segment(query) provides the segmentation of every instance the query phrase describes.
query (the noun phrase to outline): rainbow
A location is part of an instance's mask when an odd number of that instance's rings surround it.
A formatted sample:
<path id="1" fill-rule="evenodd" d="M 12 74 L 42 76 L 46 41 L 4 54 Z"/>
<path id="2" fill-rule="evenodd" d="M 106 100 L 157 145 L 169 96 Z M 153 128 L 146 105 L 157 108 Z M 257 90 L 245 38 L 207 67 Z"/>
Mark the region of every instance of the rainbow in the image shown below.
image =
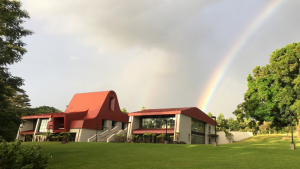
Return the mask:
<path id="1" fill-rule="evenodd" d="M 229 51 L 222 60 L 215 71 L 214 71 L 213 75 L 209 80 L 209 81 L 205 87 L 203 92 L 198 101 L 198 107 L 205 112 L 206 112 L 208 107 L 209 107 L 211 101 L 216 92 L 226 73 L 230 65 L 234 60 L 237 56 L 237 55 L 245 45 L 249 39 L 258 29 L 264 22 L 264 21 L 268 19 L 285 0 L 272 0 L 262 12 L 251 22 L 250 26 L 246 30 Z"/>

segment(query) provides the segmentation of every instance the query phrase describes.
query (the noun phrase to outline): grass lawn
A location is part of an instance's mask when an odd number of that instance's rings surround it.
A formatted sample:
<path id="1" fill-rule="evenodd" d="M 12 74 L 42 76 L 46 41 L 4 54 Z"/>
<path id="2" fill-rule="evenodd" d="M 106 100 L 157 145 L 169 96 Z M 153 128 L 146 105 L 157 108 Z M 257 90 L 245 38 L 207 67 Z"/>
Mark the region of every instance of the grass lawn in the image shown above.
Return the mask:
<path id="1" fill-rule="evenodd" d="M 253 168 L 257 169 L 264 168 L 284 168 L 289 169 L 296 168 L 300 168 L 300 139 L 294 139 L 297 150 L 291 150 L 290 147 L 291 140 L 282 140 L 283 135 L 260 135 L 236 143 L 219 145 L 215 147 L 212 145 L 198 145 L 170 144 L 166 145 L 162 144 L 128 143 L 89 143 L 83 142 L 77 143 L 61 144 L 58 142 L 28 142 L 22 143 L 23 146 L 40 145 L 43 151 L 52 155 L 49 164 L 49 168 L 82 168 L 87 169 L 91 168 L 95 169 L 102 168 L 133 168 L 137 169 L 144 168 Z"/>

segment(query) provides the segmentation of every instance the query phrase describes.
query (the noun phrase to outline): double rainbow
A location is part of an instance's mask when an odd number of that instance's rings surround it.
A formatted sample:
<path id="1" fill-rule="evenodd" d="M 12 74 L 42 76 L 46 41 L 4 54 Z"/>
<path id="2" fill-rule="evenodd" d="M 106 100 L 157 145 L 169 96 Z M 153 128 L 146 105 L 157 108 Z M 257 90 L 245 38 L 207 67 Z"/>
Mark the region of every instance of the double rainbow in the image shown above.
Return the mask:
<path id="1" fill-rule="evenodd" d="M 200 97 L 198 101 L 198 106 L 202 111 L 206 112 L 210 104 L 212 99 L 216 92 L 226 73 L 229 67 L 234 60 L 237 56 L 237 55 L 245 45 L 249 39 L 258 29 L 276 10 L 281 5 L 282 5 L 285 0 L 272 0 L 262 12 L 250 23 L 250 27 L 248 27 L 248 28 L 236 42 L 223 59 L 220 63 L 215 71 L 204 89 L 203 93 Z"/>

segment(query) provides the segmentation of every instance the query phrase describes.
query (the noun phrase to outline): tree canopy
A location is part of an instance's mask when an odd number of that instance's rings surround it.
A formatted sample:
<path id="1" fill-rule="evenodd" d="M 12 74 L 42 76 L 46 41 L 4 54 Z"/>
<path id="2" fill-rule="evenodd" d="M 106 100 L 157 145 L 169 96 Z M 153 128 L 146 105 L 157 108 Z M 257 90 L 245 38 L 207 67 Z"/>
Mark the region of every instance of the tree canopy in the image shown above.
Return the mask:
<path id="1" fill-rule="evenodd" d="M 210 117 L 214 116 L 213 115 L 210 111 L 207 115 Z"/>
<path id="2" fill-rule="evenodd" d="M 127 108 L 123 108 L 121 111 L 126 114 L 128 114 L 128 113 L 126 109 Z"/>
<path id="3" fill-rule="evenodd" d="M 266 121 L 270 122 L 270 125 L 280 128 L 286 127 L 290 120 L 290 115 L 294 117 L 295 122 L 300 114 L 300 96 L 298 95 L 300 92 L 300 78 L 299 74 L 300 70 L 300 43 L 294 43 L 288 45 L 285 47 L 276 50 L 272 53 L 269 62 L 271 63 L 262 67 L 258 66 L 253 69 L 253 75 L 248 75 L 247 82 L 248 80 L 248 87 L 247 91 L 244 95 L 244 102 L 239 105 L 237 109 L 232 113 L 242 120 L 245 117 L 254 119 L 262 123 Z"/>
<path id="4" fill-rule="evenodd" d="M 62 111 L 53 107 L 47 106 L 39 106 L 41 107 L 32 108 L 28 108 L 27 114 L 25 115 L 35 115 L 39 114 L 52 113 L 57 113 L 62 112 Z"/>
<path id="5" fill-rule="evenodd" d="M 5 135 L 9 135 L 10 129 L 20 124 L 21 120 L 20 118 L 24 112 L 23 108 L 27 108 L 29 106 L 29 100 L 24 90 L 20 88 L 23 84 L 23 79 L 19 77 L 13 76 L 9 71 L 7 66 L 21 61 L 23 55 L 27 52 L 24 47 L 26 44 L 22 42 L 22 38 L 33 33 L 33 32 L 24 28 L 20 25 L 26 21 L 23 19 L 29 18 L 28 13 L 24 10 L 21 9 L 21 3 L 18 1 L 4 0 L 0 0 L 0 135 L 2 135 L 4 139 L 8 140 L 12 138 L 5 137 Z"/>

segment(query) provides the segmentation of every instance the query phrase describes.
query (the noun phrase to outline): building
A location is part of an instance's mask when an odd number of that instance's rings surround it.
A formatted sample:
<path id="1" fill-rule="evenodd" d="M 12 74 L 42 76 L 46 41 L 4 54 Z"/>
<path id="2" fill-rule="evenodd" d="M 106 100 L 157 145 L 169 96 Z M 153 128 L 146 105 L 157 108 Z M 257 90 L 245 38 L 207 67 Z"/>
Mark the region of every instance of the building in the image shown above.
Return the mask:
<path id="1" fill-rule="evenodd" d="M 21 118 L 25 120 L 26 124 L 21 124 L 17 135 L 17 139 L 25 140 L 24 134 L 29 134 L 34 142 L 39 140 L 37 138 L 45 139 L 42 135 L 43 133 L 50 132 L 54 134 L 58 134 L 62 132 L 70 132 L 71 135 L 74 141 L 78 142 L 95 141 L 96 137 L 98 141 L 106 140 L 109 136 L 126 130 L 128 121 L 128 115 L 121 112 L 118 101 L 116 93 L 113 91 L 105 91 L 101 92 L 83 93 L 75 94 L 66 109 L 64 113 L 50 113 L 37 115 L 27 116 Z"/>
<path id="2" fill-rule="evenodd" d="M 188 144 L 213 144 L 215 137 L 215 121 L 199 109 L 195 107 L 191 107 L 187 108 L 181 108 L 159 109 L 151 109 L 130 113 L 129 114 L 129 119 L 128 136 L 132 135 L 140 135 L 141 138 L 144 133 L 163 134 L 167 133 L 167 138 L 173 136 L 174 141 L 182 141 Z M 179 138 L 176 137 L 176 132 L 179 132 Z"/>
<path id="3" fill-rule="evenodd" d="M 46 137 L 42 135 L 45 133 L 50 132 L 56 135 L 62 132 L 68 132 L 72 135 L 72 140 L 76 142 L 87 142 L 100 141 L 107 142 L 114 141 L 115 135 L 126 134 L 129 139 L 132 134 L 142 137 L 146 132 L 158 135 L 167 133 L 167 138 L 173 137 L 175 141 L 182 141 L 188 144 L 212 144 L 214 141 L 215 121 L 212 119 L 199 109 L 195 107 L 185 108 L 157 109 L 151 109 L 125 114 L 120 109 L 116 93 L 113 91 L 102 91 L 104 92 L 81 93 L 75 94 L 64 113 L 51 113 L 21 117 L 27 122 L 25 124 L 21 124 L 17 135 L 17 139 L 25 140 L 24 134 L 30 135 L 30 140 L 35 141 L 44 141 Z"/>

